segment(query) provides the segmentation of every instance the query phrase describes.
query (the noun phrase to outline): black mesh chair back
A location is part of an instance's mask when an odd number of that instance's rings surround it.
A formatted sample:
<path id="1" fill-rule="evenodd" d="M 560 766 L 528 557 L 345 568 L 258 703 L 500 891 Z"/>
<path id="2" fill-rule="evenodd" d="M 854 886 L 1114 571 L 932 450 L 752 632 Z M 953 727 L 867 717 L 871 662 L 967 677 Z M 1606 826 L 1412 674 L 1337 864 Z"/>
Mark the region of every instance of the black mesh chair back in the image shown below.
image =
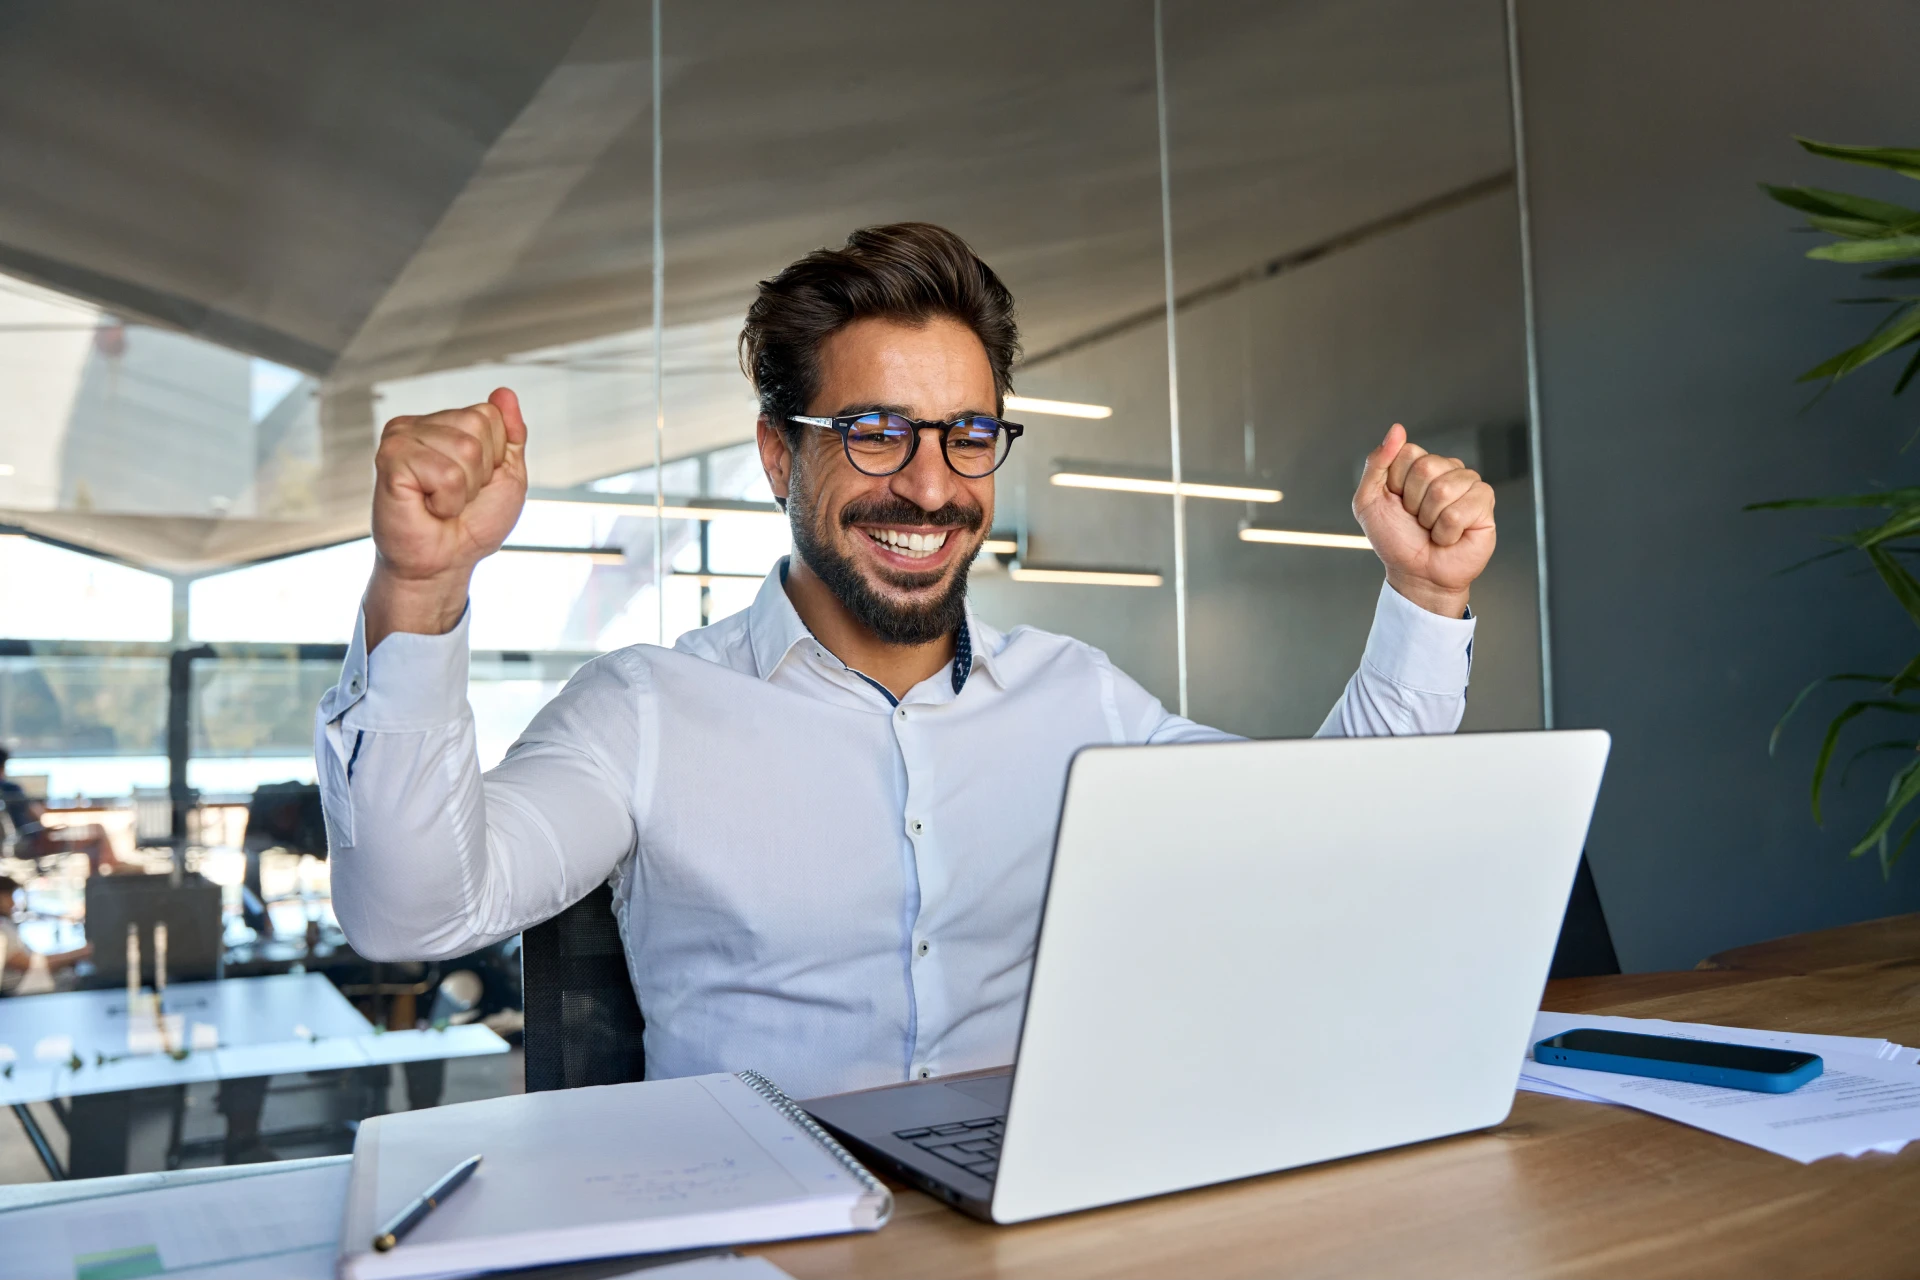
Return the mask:
<path id="1" fill-rule="evenodd" d="M 528 1092 L 644 1080 L 643 1019 L 631 982 L 613 909 L 611 888 L 604 884 L 554 918 L 523 931 L 521 951 L 526 1023 L 524 1034 L 526 1088 Z"/>
<path id="2" fill-rule="evenodd" d="M 1551 979 L 1575 978 L 1617 974 L 1621 972 L 1608 926 L 1587 857 L 1583 852 L 1572 889 L 1550 971 Z"/>

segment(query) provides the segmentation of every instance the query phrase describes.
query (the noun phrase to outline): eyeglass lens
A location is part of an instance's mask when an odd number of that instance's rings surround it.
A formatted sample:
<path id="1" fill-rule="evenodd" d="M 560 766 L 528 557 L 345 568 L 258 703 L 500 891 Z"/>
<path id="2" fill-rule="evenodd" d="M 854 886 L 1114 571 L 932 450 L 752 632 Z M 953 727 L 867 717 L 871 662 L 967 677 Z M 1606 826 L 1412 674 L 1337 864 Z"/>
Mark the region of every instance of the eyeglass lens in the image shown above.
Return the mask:
<path id="1" fill-rule="evenodd" d="M 859 416 L 845 436 L 849 457 L 859 469 L 875 476 L 898 471 L 905 463 L 917 431 L 910 420 L 895 414 L 875 413 Z M 978 478 L 992 473 L 1009 452 L 1011 438 L 997 419 L 974 415 L 948 425 L 945 435 L 946 456 L 951 467 L 961 475 Z"/>

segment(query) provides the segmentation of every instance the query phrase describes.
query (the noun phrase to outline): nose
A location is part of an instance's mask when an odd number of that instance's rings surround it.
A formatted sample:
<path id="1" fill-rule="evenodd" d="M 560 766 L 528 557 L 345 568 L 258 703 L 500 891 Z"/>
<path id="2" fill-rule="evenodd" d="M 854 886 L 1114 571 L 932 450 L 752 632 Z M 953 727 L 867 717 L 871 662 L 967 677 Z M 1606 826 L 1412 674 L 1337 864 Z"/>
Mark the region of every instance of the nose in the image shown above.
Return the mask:
<path id="1" fill-rule="evenodd" d="M 957 478 L 947 465 L 942 447 L 942 433 L 932 428 L 921 428 L 919 434 L 918 446 L 908 465 L 890 478 L 890 491 L 928 512 L 936 511 L 953 499 L 957 491 Z"/>

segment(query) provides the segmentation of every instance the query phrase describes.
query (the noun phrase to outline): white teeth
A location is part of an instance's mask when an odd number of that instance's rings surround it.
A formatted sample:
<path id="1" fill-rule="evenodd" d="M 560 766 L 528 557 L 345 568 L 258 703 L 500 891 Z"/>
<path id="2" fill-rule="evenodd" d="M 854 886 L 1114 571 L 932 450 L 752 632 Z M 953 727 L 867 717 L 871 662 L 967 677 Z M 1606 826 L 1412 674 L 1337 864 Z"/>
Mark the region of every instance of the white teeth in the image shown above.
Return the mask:
<path id="1" fill-rule="evenodd" d="M 930 534 L 910 533 L 892 530 L 866 530 L 870 538 L 893 551 L 911 558 L 920 558 L 932 555 L 943 547 L 951 531 L 942 531 Z"/>

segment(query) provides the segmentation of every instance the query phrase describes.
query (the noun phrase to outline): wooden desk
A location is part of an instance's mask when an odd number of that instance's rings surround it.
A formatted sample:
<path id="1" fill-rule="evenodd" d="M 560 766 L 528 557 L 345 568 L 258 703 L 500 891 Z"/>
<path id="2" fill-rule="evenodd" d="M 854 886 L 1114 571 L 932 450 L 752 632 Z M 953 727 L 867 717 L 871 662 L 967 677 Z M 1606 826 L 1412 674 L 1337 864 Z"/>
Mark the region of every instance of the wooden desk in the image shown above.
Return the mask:
<path id="1" fill-rule="evenodd" d="M 1492 1130 L 1276 1175 L 1013 1227 L 988 1227 L 898 1186 L 895 1219 L 882 1233 L 755 1249 L 797 1277 L 947 1276 L 1588 1275 L 1913 1275 L 1920 1265 L 1920 1143 L 1896 1157 L 1837 1158 L 1807 1166 L 1632 1110 L 1521 1093 L 1507 1122 Z M 1696 971 L 1550 983 L 1544 1008 L 1878 1037 L 1920 1045 L 1920 914 L 1786 939 L 1713 957 Z"/>

